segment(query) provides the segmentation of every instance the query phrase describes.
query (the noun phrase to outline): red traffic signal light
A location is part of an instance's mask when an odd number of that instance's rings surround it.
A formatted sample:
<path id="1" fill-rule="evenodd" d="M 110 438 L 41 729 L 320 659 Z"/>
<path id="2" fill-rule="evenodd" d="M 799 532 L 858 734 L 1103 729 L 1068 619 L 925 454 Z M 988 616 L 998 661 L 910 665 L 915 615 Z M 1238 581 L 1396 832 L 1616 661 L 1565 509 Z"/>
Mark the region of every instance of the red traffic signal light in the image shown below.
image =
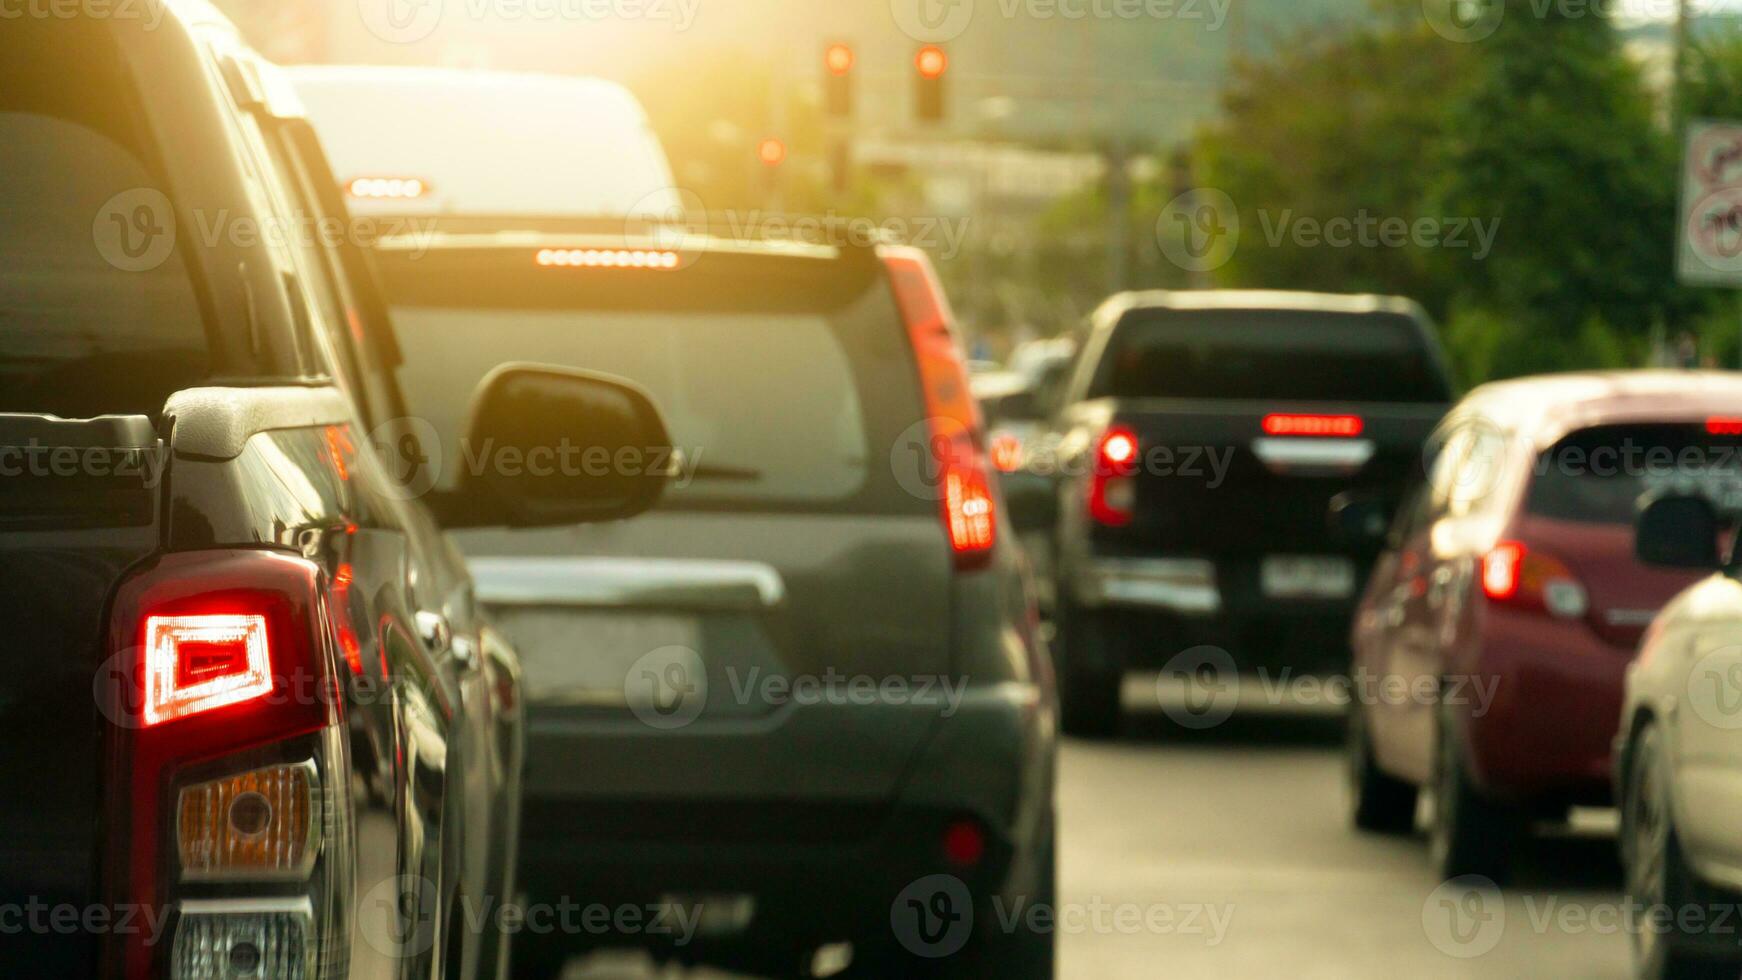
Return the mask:
<path id="1" fill-rule="evenodd" d="M 843 43 L 836 43 L 829 46 L 825 53 L 825 66 L 829 73 L 835 76 L 846 76 L 854 66 L 856 57 L 852 47 Z"/>
<path id="2" fill-rule="evenodd" d="M 824 56 L 825 75 L 824 79 L 825 111 L 828 116 L 840 118 L 853 115 L 854 83 L 851 74 L 856 62 L 856 56 L 852 47 L 844 43 L 833 43 L 826 48 Z"/>
<path id="3" fill-rule="evenodd" d="M 916 67 L 922 79 L 932 80 L 941 79 L 949 67 L 949 59 L 947 53 L 941 48 L 935 45 L 926 45 L 919 50 L 915 60 Z"/>
<path id="4" fill-rule="evenodd" d="M 787 158 L 787 148 L 784 142 L 777 138 L 770 137 L 762 140 L 759 144 L 757 150 L 758 159 L 766 166 L 772 168 L 780 166 Z"/>
<path id="5" fill-rule="evenodd" d="M 920 48 L 915 58 L 915 66 L 917 70 L 916 115 L 921 122 L 932 123 L 941 122 L 947 113 L 944 77 L 949 67 L 949 57 L 942 48 L 935 45 L 927 45 Z"/>

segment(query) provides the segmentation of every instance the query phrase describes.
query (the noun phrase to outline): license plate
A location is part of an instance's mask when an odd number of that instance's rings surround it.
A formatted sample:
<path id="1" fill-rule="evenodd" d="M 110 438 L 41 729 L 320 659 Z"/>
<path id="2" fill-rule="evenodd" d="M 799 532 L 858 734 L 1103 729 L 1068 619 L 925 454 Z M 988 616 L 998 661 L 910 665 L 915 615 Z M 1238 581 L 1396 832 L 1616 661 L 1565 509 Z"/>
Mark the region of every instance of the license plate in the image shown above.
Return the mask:
<path id="1" fill-rule="evenodd" d="M 671 614 L 624 613 L 544 607 L 521 608 L 509 607 L 493 610 L 493 620 L 516 647 L 523 669 L 523 683 L 527 700 L 536 704 L 623 708 L 628 705 L 626 683 L 635 664 L 647 654 L 670 647 L 683 647 L 702 655 L 699 624 L 694 617 Z"/>
<path id="2" fill-rule="evenodd" d="M 1262 566 L 1262 588 L 1265 596 L 1284 599 L 1343 599 L 1353 595 L 1355 588 L 1355 568 L 1351 559 L 1331 556 L 1272 556 L 1265 559 Z"/>

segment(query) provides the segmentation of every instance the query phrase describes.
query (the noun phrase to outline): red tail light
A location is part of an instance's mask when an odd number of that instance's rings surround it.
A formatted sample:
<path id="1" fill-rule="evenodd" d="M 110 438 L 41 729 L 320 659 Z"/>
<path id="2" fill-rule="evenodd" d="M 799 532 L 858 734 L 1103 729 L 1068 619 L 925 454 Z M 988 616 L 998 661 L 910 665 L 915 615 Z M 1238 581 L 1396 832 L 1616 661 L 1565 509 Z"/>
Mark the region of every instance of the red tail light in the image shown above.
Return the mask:
<path id="1" fill-rule="evenodd" d="M 1125 527 L 1133 519 L 1135 498 L 1135 476 L 1141 447 L 1137 435 L 1126 427 L 1116 426 L 1104 432 L 1096 446 L 1093 471 L 1089 488 L 1089 507 L 1091 518 L 1107 527 Z"/>
<path id="2" fill-rule="evenodd" d="M 1706 427 L 1708 434 L 1722 436 L 1735 436 L 1742 435 L 1742 417 L 1712 417 L 1707 420 Z"/>
<path id="3" fill-rule="evenodd" d="M 174 907 L 201 898 L 196 881 L 221 880 L 236 898 L 265 897 L 249 890 L 291 877 L 305 880 L 319 922 L 330 899 L 323 877 L 311 877 L 319 849 L 313 816 L 330 803 L 334 820 L 347 820 L 346 789 L 332 768 L 343 761 L 339 655 L 327 585 L 318 566 L 298 556 L 253 549 L 168 554 L 123 583 L 115 599 L 109 622 L 110 667 L 99 675 L 97 693 L 108 722 L 106 810 L 127 817 L 113 821 L 105 851 L 105 892 L 142 910 Z M 141 933 L 113 936 L 106 973 L 131 976 L 167 975 L 171 945 Z M 307 776 L 297 786 L 273 784 L 279 803 L 249 815 L 218 804 L 254 796 L 237 789 L 292 769 Z M 236 827 L 259 827 L 304 850 L 245 853 L 225 844 Z"/>
<path id="4" fill-rule="evenodd" d="M 215 614 L 207 615 L 147 617 L 144 624 L 145 694 L 142 719 L 148 726 L 266 696 L 272 689 L 271 665 L 265 617 L 251 614 Z"/>
<path id="5" fill-rule="evenodd" d="M 1262 422 L 1263 431 L 1269 436 L 1291 436 L 1333 438 L 1351 438 L 1359 436 L 1365 430 L 1363 417 L 1350 415 L 1320 415 L 1272 414 L 1265 417 Z"/>
<path id="6" fill-rule="evenodd" d="M 996 542 L 996 515 L 987 462 L 980 446 L 982 428 L 978 407 L 971 395 L 966 363 L 952 331 L 953 316 L 946 296 L 926 255 L 918 249 L 891 247 L 881 253 L 916 356 L 930 428 L 930 441 L 939 470 L 937 477 L 943 521 L 959 570 L 977 569 L 989 564 Z"/>
<path id="7" fill-rule="evenodd" d="M 1580 618 L 1588 611 L 1588 593 L 1566 564 L 1551 556 L 1533 551 L 1520 541 L 1506 541 L 1497 545 L 1483 557 L 1481 568 L 1481 585 L 1485 596 L 1491 601 L 1529 610 L 1546 612 L 1562 618 Z"/>

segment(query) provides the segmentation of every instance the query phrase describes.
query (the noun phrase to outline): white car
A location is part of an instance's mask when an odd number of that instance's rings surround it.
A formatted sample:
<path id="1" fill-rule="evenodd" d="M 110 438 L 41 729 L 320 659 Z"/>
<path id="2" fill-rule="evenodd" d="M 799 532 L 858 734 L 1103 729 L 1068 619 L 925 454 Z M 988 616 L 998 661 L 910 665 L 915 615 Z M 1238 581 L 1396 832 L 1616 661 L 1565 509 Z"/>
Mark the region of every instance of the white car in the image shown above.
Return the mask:
<path id="1" fill-rule="evenodd" d="M 1621 848 L 1630 906 L 1642 910 L 1642 921 L 1633 929 L 1636 973 L 1645 978 L 1736 976 L 1742 969 L 1742 924 L 1736 921 L 1742 903 L 1742 809 L 1742 588 L 1736 556 L 1720 559 L 1721 519 L 1704 497 L 1671 496 L 1653 502 L 1640 516 L 1637 544 L 1640 558 L 1649 563 L 1680 568 L 1713 570 L 1717 573 L 1684 591 L 1662 611 L 1642 641 L 1638 657 L 1629 668 L 1616 759 L 1617 796 L 1622 806 Z"/>
<path id="2" fill-rule="evenodd" d="M 639 103 L 628 90 L 612 82 L 582 77 L 427 68 L 302 66 L 287 71 L 332 160 L 334 171 L 347 190 L 352 212 L 360 217 L 399 216 L 537 217 L 541 219 L 679 215 L 681 202 L 665 152 Z M 506 159 L 518 164 L 510 171 L 502 166 Z"/>

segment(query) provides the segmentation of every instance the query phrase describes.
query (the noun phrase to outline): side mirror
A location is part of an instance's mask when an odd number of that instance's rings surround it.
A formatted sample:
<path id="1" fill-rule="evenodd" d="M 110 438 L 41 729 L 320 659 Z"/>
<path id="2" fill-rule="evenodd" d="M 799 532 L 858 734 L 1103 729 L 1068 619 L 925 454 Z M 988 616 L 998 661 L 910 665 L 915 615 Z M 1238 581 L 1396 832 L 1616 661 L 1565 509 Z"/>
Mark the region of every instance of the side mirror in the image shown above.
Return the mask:
<path id="1" fill-rule="evenodd" d="M 1720 528 L 1717 512 L 1710 502 L 1700 497 L 1668 496 L 1649 502 L 1639 515 L 1636 528 L 1635 548 L 1637 557 L 1644 563 L 1673 568 L 1696 570 L 1716 570 L 1722 567 L 1718 544 Z"/>
<path id="2" fill-rule="evenodd" d="M 1333 497 L 1329 506 L 1329 519 L 1332 530 L 1351 542 L 1379 541 L 1386 537 L 1395 515 L 1388 501 L 1380 497 L 1346 493 Z"/>
<path id="3" fill-rule="evenodd" d="M 459 502 L 475 513 L 459 514 L 455 524 L 495 523 L 531 527 L 617 520 L 637 515 L 657 503 L 675 466 L 675 454 L 663 419 L 648 393 L 630 381 L 607 375 L 540 364 L 509 363 L 496 368 L 481 383 L 473 401 L 466 434 L 468 454 L 484 463 L 465 475 Z"/>

